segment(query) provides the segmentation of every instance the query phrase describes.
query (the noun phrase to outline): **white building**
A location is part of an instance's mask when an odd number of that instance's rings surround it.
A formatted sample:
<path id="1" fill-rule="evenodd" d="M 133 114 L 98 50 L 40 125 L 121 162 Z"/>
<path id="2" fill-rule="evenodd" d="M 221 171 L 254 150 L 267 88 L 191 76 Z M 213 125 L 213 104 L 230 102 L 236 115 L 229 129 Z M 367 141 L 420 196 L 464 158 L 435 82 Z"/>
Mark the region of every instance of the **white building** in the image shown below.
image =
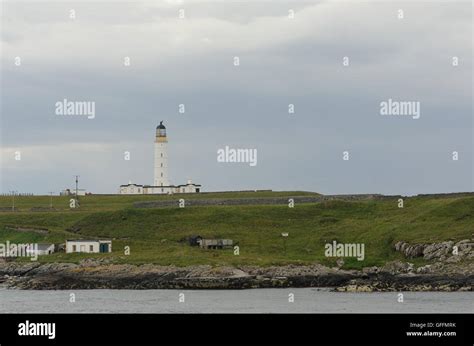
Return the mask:
<path id="1" fill-rule="evenodd" d="M 67 196 L 74 195 L 74 197 L 76 193 L 76 189 L 64 189 L 66 190 L 62 190 L 60 193 L 61 196 Z M 85 196 L 86 194 L 86 190 L 84 189 L 77 189 L 77 195 L 80 196 Z"/>
<path id="2" fill-rule="evenodd" d="M 112 240 L 66 240 L 66 253 L 107 253 L 112 252 Z"/>
<path id="3" fill-rule="evenodd" d="M 120 194 L 142 194 L 144 193 L 143 188 L 144 188 L 143 185 L 132 184 L 130 181 L 129 184 L 120 186 Z"/>
<path id="4" fill-rule="evenodd" d="M 119 191 L 120 194 L 162 194 L 185 193 L 199 193 L 201 190 L 201 185 L 195 184 L 190 180 L 185 184 L 181 185 L 171 185 L 169 181 L 168 172 L 168 157 L 167 150 L 168 140 L 165 126 L 163 124 L 162 120 L 158 126 L 157 125 L 154 146 L 154 178 L 153 185 L 145 185 L 133 184 L 130 182 L 126 185 L 121 185 Z"/>
<path id="5" fill-rule="evenodd" d="M 36 246 L 31 245 L 27 247 L 26 252 L 28 256 L 32 256 L 47 255 L 54 253 L 55 248 L 55 244 L 36 244 Z"/>

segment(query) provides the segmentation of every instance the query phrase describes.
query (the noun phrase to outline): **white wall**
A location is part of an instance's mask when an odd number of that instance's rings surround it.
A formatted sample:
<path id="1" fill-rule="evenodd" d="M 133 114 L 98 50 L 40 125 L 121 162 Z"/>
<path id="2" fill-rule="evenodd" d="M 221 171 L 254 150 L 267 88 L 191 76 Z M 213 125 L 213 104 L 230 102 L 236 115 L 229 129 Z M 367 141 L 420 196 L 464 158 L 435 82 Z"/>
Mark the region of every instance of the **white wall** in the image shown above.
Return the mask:
<path id="1" fill-rule="evenodd" d="M 66 244 L 66 253 L 82 252 L 91 253 L 98 253 L 99 251 L 99 242 L 97 241 L 91 241 L 85 242 L 83 241 L 79 242 L 71 241 L 67 241 Z M 74 246 L 76 246 L 75 250 L 74 251 Z M 92 252 L 91 249 L 91 245 L 92 247 Z"/>
<path id="2" fill-rule="evenodd" d="M 171 186 L 165 187 L 167 186 L 159 187 L 161 186 L 146 187 L 143 189 L 143 193 L 146 194 L 154 194 L 185 193 L 196 193 L 196 189 L 197 189 L 196 185 L 192 184 L 188 184 L 190 185 L 183 186 L 177 187 L 179 186 Z"/>
<path id="3" fill-rule="evenodd" d="M 111 241 L 67 241 L 66 244 L 66 253 L 82 252 L 87 253 L 99 253 L 100 251 L 100 244 L 103 243 L 107 243 L 109 248 L 109 252 L 113 251 L 112 250 L 112 245 Z M 76 247 L 74 251 L 74 246 L 76 246 Z"/>
<path id="4" fill-rule="evenodd" d="M 179 192 L 182 193 L 195 193 L 197 188 L 194 184 L 189 184 L 185 186 L 181 186 L 179 189 Z"/>
<path id="5" fill-rule="evenodd" d="M 134 184 L 126 186 L 121 186 L 120 189 L 120 194 L 143 194 L 144 192 L 144 190 L 142 186 L 138 186 Z"/>
<path id="6" fill-rule="evenodd" d="M 87 253 L 99 253 L 100 251 L 100 244 L 106 243 L 108 246 L 109 252 L 112 252 L 112 242 L 110 241 L 100 241 L 92 240 L 90 241 L 66 241 L 66 253 L 82 252 Z M 74 251 L 74 246 L 76 246 L 75 250 Z"/>
<path id="7" fill-rule="evenodd" d="M 159 187 L 146 187 L 144 191 L 145 194 L 164 194 L 175 193 L 175 190 L 177 190 L 173 187 L 163 187 L 157 186 Z"/>

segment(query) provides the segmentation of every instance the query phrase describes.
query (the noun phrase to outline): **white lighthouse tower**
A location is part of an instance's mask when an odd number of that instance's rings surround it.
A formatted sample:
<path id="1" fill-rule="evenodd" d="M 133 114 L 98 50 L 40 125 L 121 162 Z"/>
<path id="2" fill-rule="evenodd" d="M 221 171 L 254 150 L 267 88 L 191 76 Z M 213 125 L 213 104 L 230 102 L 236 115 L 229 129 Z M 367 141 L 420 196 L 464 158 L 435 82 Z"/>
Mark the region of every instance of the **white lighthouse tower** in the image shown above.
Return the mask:
<path id="1" fill-rule="evenodd" d="M 156 129 L 155 145 L 154 156 L 154 186 L 169 186 L 168 173 L 168 165 L 167 142 L 166 128 L 163 124 L 162 120 Z"/>

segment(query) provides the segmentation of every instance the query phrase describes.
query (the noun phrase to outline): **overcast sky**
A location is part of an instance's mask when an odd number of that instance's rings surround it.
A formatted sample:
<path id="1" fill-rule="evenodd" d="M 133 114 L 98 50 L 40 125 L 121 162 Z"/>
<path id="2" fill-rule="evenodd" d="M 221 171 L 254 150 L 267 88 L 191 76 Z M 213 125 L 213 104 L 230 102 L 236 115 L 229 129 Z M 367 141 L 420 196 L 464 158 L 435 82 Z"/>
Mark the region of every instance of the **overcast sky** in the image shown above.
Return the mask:
<path id="1" fill-rule="evenodd" d="M 94 193 L 116 193 L 120 184 L 131 182 L 150 185 L 153 181 L 153 144 L 156 125 L 163 119 L 168 131 L 170 178 L 172 184 L 181 184 L 190 179 L 203 185 L 203 191 L 254 189 L 306 190 L 324 193 L 374 193 L 411 195 L 421 193 L 473 191 L 472 52 L 472 6 L 470 2 L 385 3 L 336 1 L 285 1 L 133 2 L 7 2 L 3 4 L 1 39 L 2 43 L 1 88 L 1 192 L 12 190 L 42 194 L 74 186 L 74 174 L 80 175 L 80 186 Z M 244 163 L 218 163 L 216 150 L 226 147 L 258 149 L 258 163 L 254 168 Z M 418 120 L 408 116 L 384 116 L 380 114 L 380 102 L 389 100 L 421 102 L 421 115 Z M 96 117 L 55 115 L 55 103 L 63 100 L 96 102 Z M 295 114 L 288 114 L 288 104 L 295 104 Z M 178 113 L 178 104 L 185 104 L 185 114 Z M 124 151 L 131 152 L 131 161 L 124 160 Z M 184 9 L 185 19 L 178 19 L 179 9 Z M 130 57 L 131 66 L 124 66 L 124 57 Z M 452 57 L 459 57 L 459 66 L 453 66 Z M 349 151 L 349 161 L 343 160 L 343 151 Z M 15 66 L 15 57 L 21 57 L 21 66 Z M 21 160 L 15 160 L 15 151 L 21 151 Z M 460 153 L 457 161 L 452 160 L 453 151 Z M 349 57 L 349 66 L 343 66 L 344 56 Z M 295 14 L 294 19 L 287 18 L 290 8 Z M 233 66 L 236 55 L 240 60 L 240 66 Z M 71 9 L 75 10 L 76 19 L 70 19 Z M 398 19 L 399 9 L 403 10 L 404 19 Z"/>

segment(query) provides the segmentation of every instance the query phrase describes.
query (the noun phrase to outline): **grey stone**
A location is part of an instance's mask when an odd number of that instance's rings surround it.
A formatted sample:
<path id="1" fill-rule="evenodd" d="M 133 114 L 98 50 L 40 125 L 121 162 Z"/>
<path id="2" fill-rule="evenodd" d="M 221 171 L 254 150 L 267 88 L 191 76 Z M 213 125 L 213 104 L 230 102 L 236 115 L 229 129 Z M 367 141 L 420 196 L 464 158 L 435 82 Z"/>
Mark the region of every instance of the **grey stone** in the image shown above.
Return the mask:
<path id="1" fill-rule="evenodd" d="M 417 268 L 416 272 L 422 274 L 431 273 L 433 270 L 431 265 L 427 265 Z"/>
<path id="2" fill-rule="evenodd" d="M 426 246 L 423 251 L 424 259 L 429 260 L 434 259 L 438 259 L 442 260 L 446 258 L 449 253 L 450 253 L 453 246 L 453 241 L 448 241 L 440 243 L 436 243 Z"/>

